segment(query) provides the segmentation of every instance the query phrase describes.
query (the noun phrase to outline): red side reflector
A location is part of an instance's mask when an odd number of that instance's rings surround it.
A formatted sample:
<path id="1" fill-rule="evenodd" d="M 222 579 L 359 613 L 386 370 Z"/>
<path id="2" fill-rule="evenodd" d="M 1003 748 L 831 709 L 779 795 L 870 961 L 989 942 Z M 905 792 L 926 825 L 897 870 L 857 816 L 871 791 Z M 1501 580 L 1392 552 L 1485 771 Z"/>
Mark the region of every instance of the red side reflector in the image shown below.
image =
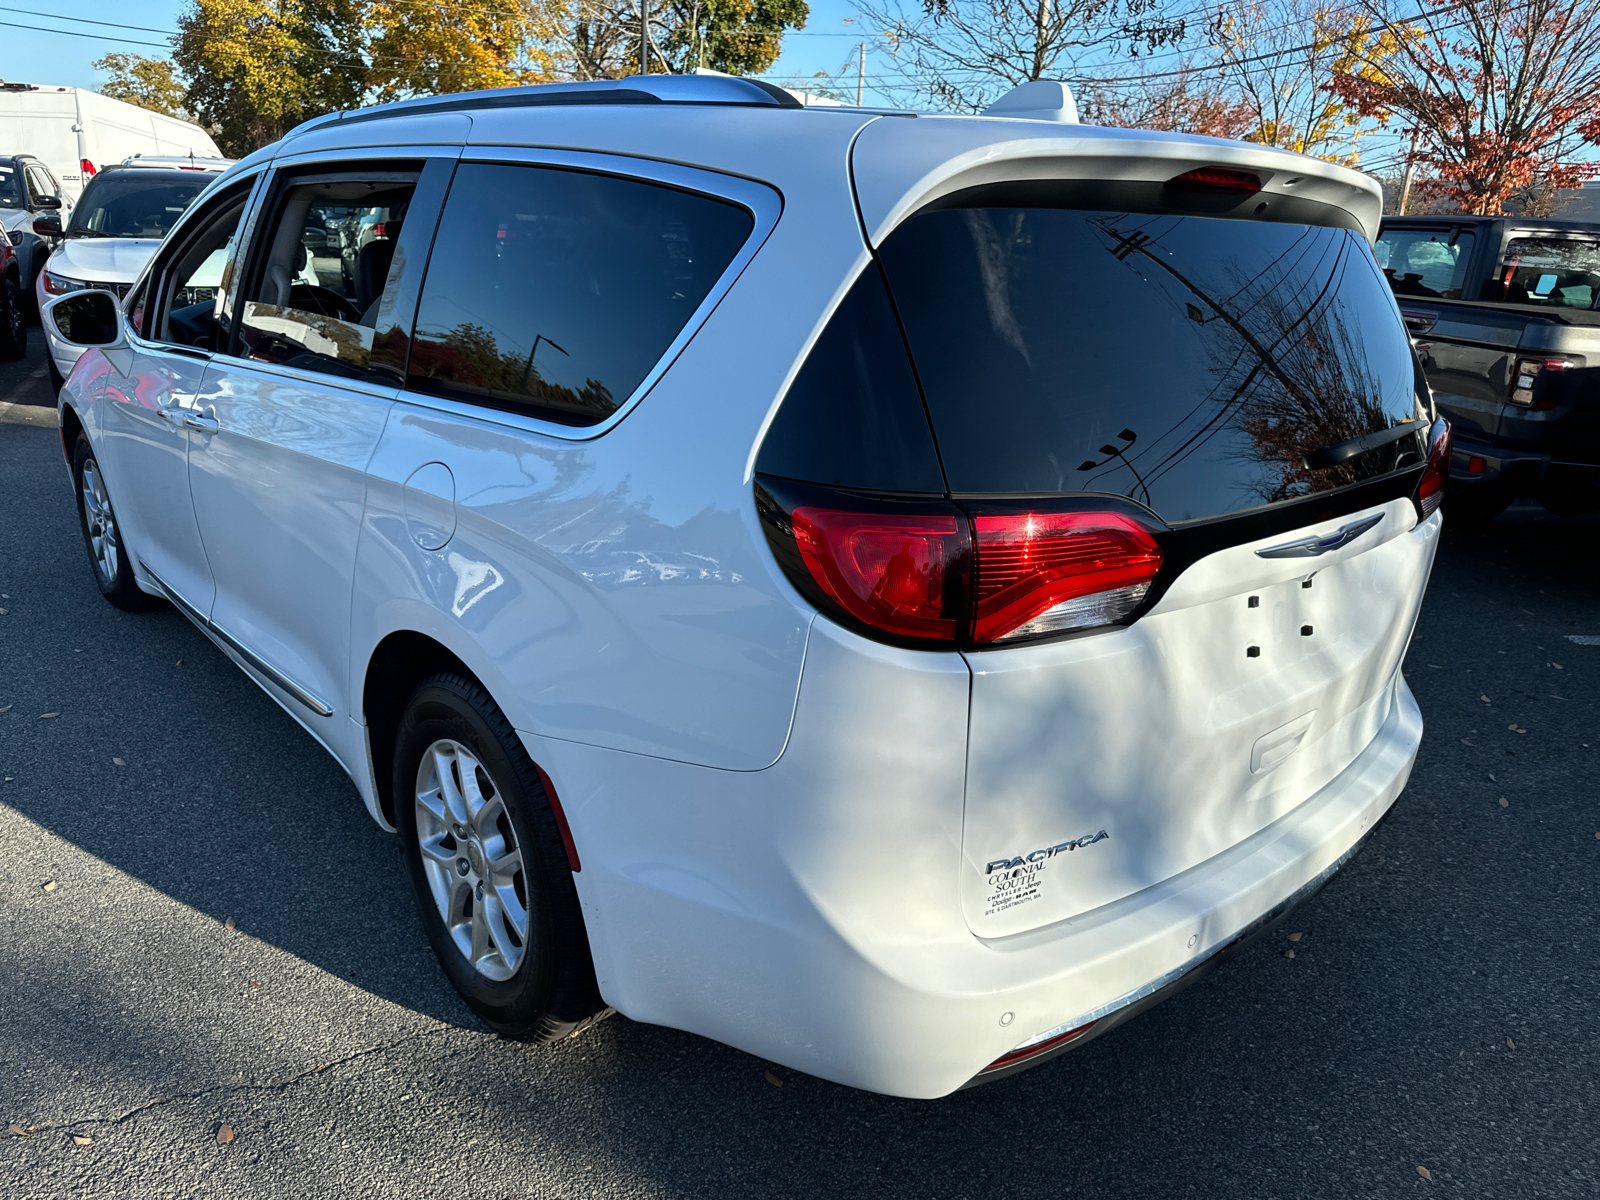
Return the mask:
<path id="1" fill-rule="evenodd" d="M 1480 474 L 1485 472 L 1487 465 L 1486 460 L 1481 457 L 1471 456 L 1468 462 L 1468 472 L 1472 474 Z"/>
<path id="2" fill-rule="evenodd" d="M 91 177 L 97 173 L 95 165 L 87 158 L 80 160 L 80 170 L 85 178 Z"/>
<path id="3" fill-rule="evenodd" d="M 559 831 L 570 868 L 574 873 L 581 872 L 581 862 L 566 818 L 550 778 L 542 768 L 535 764 L 535 769 L 543 786 Z"/>
<path id="4" fill-rule="evenodd" d="M 798 506 L 792 513 L 794 537 L 808 571 L 819 586 L 850 615 L 876 628 L 907 638 L 950 640 L 958 633 L 950 585 L 957 585 L 968 547 L 967 525 L 953 510 L 947 515 L 888 514 L 853 512 Z"/>
<path id="5" fill-rule="evenodd" d="M 1090 627 L 1122 619 L 1136 608 L 1161 567 L 1162 553 L 1152 534 L 1130 516 L 1112 512 L 1076 512 L 975 515 L 977 585 L 974 641 L 984 643 Z"/>
<path id="6" fill-rule="evenodd" d="M 985 1074 L 1026 1061 L 1079 1037 L 1085 1033 L 1098 1022 L 1092 1022 L 1040 1041 L 1013 1050 L 1002 1056 L 985 1068 L 980 1074 Z"/>
<path id="7" fill-rule="evenodd" d="M 1185 172 L 1168 180 L 1165 186 L 1181 190 L 1220 192 L 1236 192 L 1253 193 L 1261 190 L 1262 184 L 1259 176 L 1252 172 L 1222 167 L 1200 167 Z"/>

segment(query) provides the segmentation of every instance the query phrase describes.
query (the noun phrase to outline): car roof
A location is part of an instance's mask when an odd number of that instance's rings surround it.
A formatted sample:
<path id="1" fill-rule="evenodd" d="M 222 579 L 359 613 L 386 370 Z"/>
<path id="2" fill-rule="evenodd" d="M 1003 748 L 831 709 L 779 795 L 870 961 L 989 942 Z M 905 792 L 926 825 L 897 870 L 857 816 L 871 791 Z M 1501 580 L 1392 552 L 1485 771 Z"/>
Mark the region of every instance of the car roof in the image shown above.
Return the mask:
<path id="1" fill-rule="evenodd" d="M 219 157 L 187 155 L 154 155 L 134 154 L 115 164 L 108 164 L 101 170 L 122 169 L 152 169 L 157 168 L 215 172 L 221 172 L 234 164 L 235 160 Z"/>
<path id="2" fill-rule="evenodd" d="M 1083 126 L 1066 115 L 940 115 L 847 106 L 806 106 L 789 93 L 757 80 L 717 75 L 648 75 L 622 79 L 520 87 L 408 100 L 314 118 L 240 165 L 334 149 L 407 145 L 529 146 L 662 160 L 763 180 L 789 194 L 852 176 L 861 201 L 861 216 L 875 243 L 910 212 L 958 188 L 1004 179 L 1077 177 L 1160 183 L 1195 167 L 1220 166 L 1253 171 L 1262 179 L 1262 200 L 1302 198 L 1345 209 L 1372 241 L 1381 219 L 1381 189 L 1372 177 L 1332 163 L 1268 146 L 1185 134 Z"/>

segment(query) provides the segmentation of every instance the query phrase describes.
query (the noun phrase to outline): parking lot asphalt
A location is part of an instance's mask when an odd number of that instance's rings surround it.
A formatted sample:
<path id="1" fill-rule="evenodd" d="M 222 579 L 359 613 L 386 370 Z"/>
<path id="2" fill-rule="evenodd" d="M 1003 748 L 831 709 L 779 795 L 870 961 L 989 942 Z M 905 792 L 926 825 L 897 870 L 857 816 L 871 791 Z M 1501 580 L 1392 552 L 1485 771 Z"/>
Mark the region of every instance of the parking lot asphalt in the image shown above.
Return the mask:
<path id="1" fill-rule="evenodd" d="M 545 1049 L 504 1042 L 480 1028 L 450 990 L 422 939 L 394 839 L 376 828 L 336 764 L 174 609 L 121 613 L 99 598 L 84 557 L 36 328 L 29 359 L 0 367 L 0 1125 L 0 1196 L 436 1197 L 850 1196 L 899 1197 L 1592 1197 L 1600 1193 L 1600 686 L 1600 649 L 1567 639 L 1600 633 L 1600 518 L 1557 520 L 1520 506 L 1480 533 L 1448 528 L 1406 670 L 1428 725 L 1412 782 L 1365 851 L 1283 928 L 1170 1001 L 1077 1052 L 1009 1080 L 925 1103 L 846 1090 L 685 1033 L 618 1018 Z"/>

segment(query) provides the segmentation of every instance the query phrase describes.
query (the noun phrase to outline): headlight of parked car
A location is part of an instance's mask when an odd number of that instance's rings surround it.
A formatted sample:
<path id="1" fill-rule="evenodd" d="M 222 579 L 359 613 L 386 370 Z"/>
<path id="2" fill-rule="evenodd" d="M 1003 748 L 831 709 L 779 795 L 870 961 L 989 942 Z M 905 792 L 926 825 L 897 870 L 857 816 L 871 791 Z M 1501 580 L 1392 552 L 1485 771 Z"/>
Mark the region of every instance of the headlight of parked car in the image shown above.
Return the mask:
<path id="1" fill-rule="evenodd" d="M 23 231 L 19 230 L 12 230 L 10 231 L 4 231 L 13 246 L 20 245 L 23 235 Z"/>
<path id="2" fill-rule="evenodd" d="M 86 288 L 86 283 L 60 276 L 46 269 L 42 274 L 43 286 L 44 291 L 50 295 L 59 295 Z"/>

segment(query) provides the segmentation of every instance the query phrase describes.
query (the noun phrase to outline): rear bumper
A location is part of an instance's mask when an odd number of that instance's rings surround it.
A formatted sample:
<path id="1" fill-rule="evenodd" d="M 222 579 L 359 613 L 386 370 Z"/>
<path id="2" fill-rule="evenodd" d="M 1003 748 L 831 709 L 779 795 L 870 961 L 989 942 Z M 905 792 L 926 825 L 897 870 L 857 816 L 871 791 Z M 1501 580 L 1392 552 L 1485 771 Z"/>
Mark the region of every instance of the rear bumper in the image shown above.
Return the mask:
<path id="1" fill-rule="evenodd" d="M 1500 445 L 1457 437 L 1454 441 L 1450 472 L 1451 486 L 1464 492 L 1478 488 L 1508 491 L 1517 495 L 1535 496 L 1547 491 L 1595 488 L 1600 482 L 1600 467 L 1591 462 L 1569 461 L 1554 454 L 1512 449 Z"/>
<path id="2" fill-rule="evenodd" d="M 604 997 L 633 1019 L 687 1029 L 795 1069 L 870 1091 L 932 1099 L 960 1089 L 1000 1057 L 1045 1031 L 1101 1020 L 1095 1037 L 1153 1003 L 1336 869 L 1391 806 L 1408 779 L 1422 732 L 1421 714 L 1398 672 L 1385 690 L 1387 711 L 1370 743 L 1339 774 L 1281 818 L 1204 862 L 1120 900 L 1047 926 L 999 938 L 978 938 L 967 926 L 958 897 L 967 675 L 958 660 L 877 646 L 819 622 L 814 627 L 790 742 L 777 764 L 759 772 L 715 771 L 523 734 L 534 758 L 550 770 L 585 860 L 577 881 Z M 909 693 L 905 671 L 921 668 L 922 678 Z"/>

